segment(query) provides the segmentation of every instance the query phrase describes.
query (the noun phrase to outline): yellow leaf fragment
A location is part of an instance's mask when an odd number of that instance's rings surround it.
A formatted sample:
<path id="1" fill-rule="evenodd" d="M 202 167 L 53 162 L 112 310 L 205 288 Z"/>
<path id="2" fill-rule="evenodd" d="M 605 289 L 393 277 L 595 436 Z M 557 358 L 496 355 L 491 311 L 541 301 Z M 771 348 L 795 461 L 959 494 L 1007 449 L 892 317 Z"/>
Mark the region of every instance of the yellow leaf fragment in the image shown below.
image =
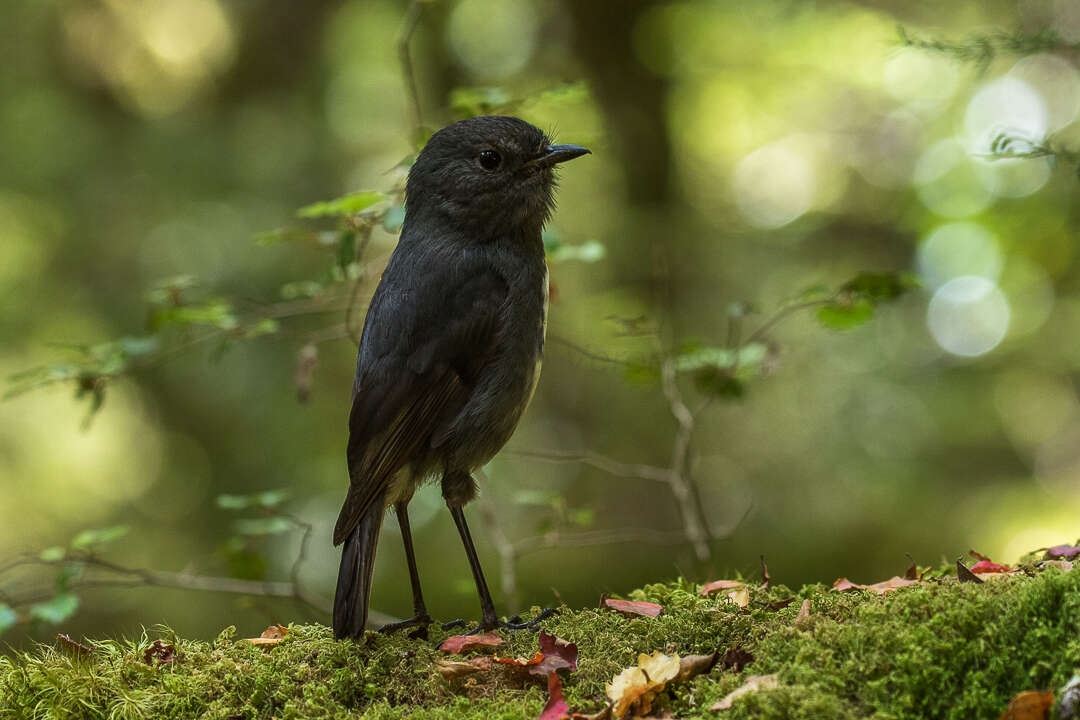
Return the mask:
<path id="1" fill-rule="evenodd" d="M 266 628 L 258 638 L 246 638 L 245 640 L 250 643 L 256 645 L 269 647 L 275 645 L 280 642 L 288 632 L 287 628 L 279 624 L 275 624 Z"/>
<path id="2" fill-rule="evenodd" d="M 680 658 L 676 656 L 668 656 L 657 650 L 652 655 L 640 654 L 638 658 L 638 665 L 624 670 L 613 678 L 606 688 L 607 696 L 612 702 L 612 715 L 616 718 L 622 718 L 632 709 L 636 715 L 646 715 L 651 711 L 652 703 L 668 682 L 676 678 L 680 670 Z"/>

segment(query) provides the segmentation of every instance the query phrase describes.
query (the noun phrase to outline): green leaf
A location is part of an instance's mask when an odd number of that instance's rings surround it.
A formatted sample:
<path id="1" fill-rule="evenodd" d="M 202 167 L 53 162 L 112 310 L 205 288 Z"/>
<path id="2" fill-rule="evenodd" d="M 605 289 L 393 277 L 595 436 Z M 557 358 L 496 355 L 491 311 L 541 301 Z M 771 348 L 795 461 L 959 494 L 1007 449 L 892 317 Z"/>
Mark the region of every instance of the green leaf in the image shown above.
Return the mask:
<path id="1" fill-rule="evenodd" d="M 357 244 L 356 239 L 356 233 L 351 231 L 344 231 L 340 233 L 337 246 L 338 254 L 338 264 L 343 270 L 347 269 L 349 265 L 355 261 Z"/>
<path id="2" fill-rule="evenodd" d="M 61 567 L 57 575 L 55 583 L 58 592 L 67 592 L 70 587 L 71 581 L 80 576 L 85 568 L 85 564 L 80 562 L 70 562 Z"/>
<path id="3" fill-rule="evenodd" d="M 733 377 L 727 370 L 713 366 L 700 369 L 694 375 L 694 383 L 699 392 L 716 397 L 730 399 L 740 399 L 745 393 L 745 385 L 738 377 Z"/>
<path id="4" fill-rule="evenodd" d="M 234 330 L 239 324 L 239 320 L 233 313 L 231 305 L 223 299 L 207 300 L 204 304 L 162 308 L 152 313 L 150 321 L 151 328 L 155 330 L 168 325 L 202 325 L 214 327 L 225 330 Z"/>
<path id="5" fill-rule="evenodd" d="M 740 370 L 757 368 L 766 357 L 768 350 L 766 345 L 759 343 L 752 343 L 737 350 L 717 347 L 705 347 L 689 348 L 676 359 L 676 369 L 680 372 L 695 371 L 706 367 L 729 368 L 733 367 L 737 359 Z"/>
<path id="6" fill-rule="evenodd" d="M 237 520 L 234 525 L 237 532 L 242 535 L 272 535 L 281 534 L 294 529 L 294 524 L 286 518 L 275 516 L 275 517 L 247 519 Z"/>
<path id="7" fill-rule="evenodd" d="M 497 87 L 480 87 L 478 88 L 458 88 L 451 91 L 450 98 L 450 106 L 457 117 L 467 117 L 479 115 L 497 114 L 497 111 L 505 109 L 512 100 L 506 91 Z"/>
<path id="8" fill-rule="evenodd" d="M 245 509 L 250 506 L 251 500 L 249 496 L 226 494 L 217 495 L 216 503 L 219 508 L 229 510 L 236 510 Z"/>
<path id="9" fill-rule="evenodd" d="M 251 339 L 278 332 L 279 328 L 279 324 L 277 320 L 273 318 L 264 318 L 246 327 L 243 332 L 244 339 Z"/>
<path id="10" fill-rule="evenodd" d="M 324 290 L 324 285 L 315 281 L 294 281 L 286 284 L 282 286 L 281 291 L 282 298 L 288 300 L 296 299 L 302 297 L 307 297 L 312 298 L 321 295 Z"/>
<path id="11" fill-rule="evenodd" d="M 598 262 L 606 256 L 606 247 L 598 241 L 593 240 L 579 245 L 559 245 L 551 250 L 548 254 L 549 260 L 553 262 L 578 261 L 589 263 Z"/>
<path id="12" fill-rule="evenodd" d="M 383 228 L 386 232 L 393 233 L 399 232 L 403 224 L 405 216 L 405 209 L 400 205 L 394 205 L 387 210 L 383 220 Z"/>
<path id="13" fill-rule="evenodd" d="M 851 303 L 836 302 L 822 307 L 817 311 L 817 320 L 825 328 L 836 330 L 847 330 L 855 328 L 867 322 L 873 315 L 873 305 L 867 299 L 861 299 Z"/>
<path id="14" fill-rule="evenodd" d="M 129 527 L 125 525 L 118 525 L 99 529 L 95 529 L 85 530 L 76 535 L 72 541 L 71 546 L 76 549 L 86 549 L 93 546 L 111 542 L 127 535 Z"/>
<path id="15" fill-rule="evenodd" d="M 18 619 L 17 615 L 13 608 L 6 604 L 0 602 L 0 634 L 2 634 L 16 624 Z"/>
<path id="16" fill-rule="evenodd" d="M 329 201 L 319 202 L 308 205 L 298 210 L 297 216 L 303 218 L 317 218 L 331 216 L 337 217 L 354 215 L 367 210 L 388 197 L 382 193 L 375 191 L 363 191 L 343 196 Z"/>
<path id="17" fill-rule="evenodd" d="M 49 600 L 41 603 L 36 603 L 29 608 L 29 613 L 31 617 L 53 624 L 61 623 L 73 615 L 79 607 L 79 597 L 72 593 L 66 592 L 58 594 Z"/>
<path id="18" fill-rule="evenodd" d="M 569 519 L 572 524 L 581 527 L 589 527 L 594 524 L 596 516 L 596 511 L 591 508 L 579 508 L 571 511 L 569 515 Z"/>
<path id="19" fill-rule="evenodd" d="M 66 554 L 66 549 L 59 546 L 53 546 L 42 550 L 39 554 L 39 558 L 44 562 L 55 562 L 64 558 Z"/>
<path id="20" fill-rule="evenodd" d="M 270 508 L 278 505 L 288 498 L 290 492 L 285 489 L 266 491 L 253 496 L 254 502 L 263 507 Z"/>
<path id="21" fill-rule="evenodd" d="M 840 287 L 840 293 L 847 293 L 874 303 L 896 299 L 911 289 L 919 287 L 919 281 L 915 276 L 909 273 L 877 273 L 863 272 Z"/>

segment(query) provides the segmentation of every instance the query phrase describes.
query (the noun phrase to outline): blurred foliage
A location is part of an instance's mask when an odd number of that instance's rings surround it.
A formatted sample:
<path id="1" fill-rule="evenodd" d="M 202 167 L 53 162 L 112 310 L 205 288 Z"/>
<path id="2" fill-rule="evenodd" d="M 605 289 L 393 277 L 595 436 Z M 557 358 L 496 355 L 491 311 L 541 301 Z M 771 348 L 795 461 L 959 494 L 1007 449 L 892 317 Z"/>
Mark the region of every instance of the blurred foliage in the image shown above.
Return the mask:
<path id="1" fill-rule="evenodd" d="M 976 545 L 1002 558 L 1075 536 L 1080 470 L 1075 334 L 1080 328 L 1075 203 L 1080 19 L 1061 2 L 948 5 L 765 2 L 739 8 L 700 0 L 616 4 L 467 0 L 424 3 L 409 46 L 423 111 L 415 124 L 397 52 L 408 4 L 386 0 L 307 3 L 302 13 L 275 2 L 83 0 L 13 5 L 0 53 L 0 285 L 9 301 L 0 308 L 0 372 L 10 378 L 0 416 L 0 558 L 45 552 L 46 584 L 27 610 L 2 604 L 43 579 L 19 568 L 0 579 L 0 630 L 25 620 L 28 640 L 54 620 L 100 637 L 163 621 L 204 638 L 243 615 L 253 632 L 284 617 L 326 620 L 292 601 L 154 589 L 70 591 L 71 576 L 108 533 L 73 542 L 85 528 L 131 528 L 107 546 L 123 565 L 265 580 L 293 576 L 328 597 L 338 562 L 328 536 L 343 490 L 347 406 L 364 308 L 402 226 L 404 177 L 423 137 L 452 119 L 483 112 L 511 112 L 595 153 L 563 171 L 557 211 L 543 237 L 551 265 L 552 303 L 543 383 L 510 448 L 485 468 L 484 515 L 498 523 L 479 544 L 488 568 L 496 561 L 495 531 L 509 535 L 679 528 L 687 520 L 673 494 L 655 480 L 564 459 L 595 455 L 651 471 L 668 467 L 676 425 L 663 384 L 669 366 L 695 420 L 686 475 L 694 480 L 714 556 L 703 567 L 687 543 L 593 545 L 587 553 L 548 548 L 520 560 L 516 594 L 525 604 L 545 602 L 552 586 L 571 605 L 668 576 L 754 566 L 762 552 L 785 584 L 864 574 L 909 552 L 925 565 Z M 436 491 L 423 491 L 410 509 L 432 612 L 443 617 L 474 614 L 466 564 Z M 408 585 L 391 517 L 376 572 L 374 607 L 397 613 L 408 606 Z M 302 568 L 294 568 L 300 532 L 312 539 Z"/>

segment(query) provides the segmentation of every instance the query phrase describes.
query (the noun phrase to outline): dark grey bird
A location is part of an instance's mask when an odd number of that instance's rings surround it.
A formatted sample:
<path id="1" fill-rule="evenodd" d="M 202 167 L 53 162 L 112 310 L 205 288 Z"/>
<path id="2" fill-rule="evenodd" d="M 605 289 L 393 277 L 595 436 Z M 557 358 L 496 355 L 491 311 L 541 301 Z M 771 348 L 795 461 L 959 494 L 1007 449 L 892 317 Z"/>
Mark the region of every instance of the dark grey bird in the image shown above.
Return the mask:
<path id="1" fill-rule="evenodd" d="M 514 117 L 488 116 L 467 119 L 445 127 L 431 137 L 408 174 L 406 189 L 406 211 L 400 239 L 371 301 L 364 326 L 352 396 L 347 453 L 350 486 L 334 532 L 334 545 L 344 542 L 334 604 L 334 636 L 361 639 L 365 630 L 377 542 L 386 508 L 394 507 L 404 542 L 413 593 L 414 617 L 382 629 L 425 628 L 431 622 L 422 595 L 407 512 L 409 500 L 425 479 L 441 477 L 442 494 L 459 531 L 478 592 L 482 614 L 478 629 L 517 626 L 498 619 L 462 509 L 478 492 L 471 473 L 491 459 L 509 439 L 531 399 L 538 380 L 544 344 L 549 282 L 540 231 L 554 208 L 555 165 L 590 152 L 576 145 L 556 145 L 535 126 Z"/>

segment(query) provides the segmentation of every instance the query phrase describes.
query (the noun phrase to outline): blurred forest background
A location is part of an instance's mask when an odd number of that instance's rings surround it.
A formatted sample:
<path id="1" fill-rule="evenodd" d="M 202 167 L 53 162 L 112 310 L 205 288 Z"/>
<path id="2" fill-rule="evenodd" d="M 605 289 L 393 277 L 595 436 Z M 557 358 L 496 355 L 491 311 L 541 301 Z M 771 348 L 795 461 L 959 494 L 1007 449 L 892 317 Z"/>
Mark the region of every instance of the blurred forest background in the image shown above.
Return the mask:
<path id="1" fill-rule="evenodd" d="M 363 307 L 396 240 L 402 176 L 422 134 L 472 112 L 514 113 L 595 153 L 566 167 L 548 238 L 554 288 L 548 353 L 536 398 L 508 448 L 485 469 L 481 499 L 468 510 L 501 611 L 563 601 L 578 606 L 680 573 L 701 580 L 756 571 L 763 554 L 775 582 L 879 581 L 915 560 L 931 565 L 974 548 L 1003 560 L 1080 535 L 1080 342 L 1077 185 L 1080 14 L 1072 2 L 799 2 L 455 0 L 413 4 L 388 0 L 15 0 L 0 31 L 0 365 L 12 396 L 0 406 L 0 615 L 15 645 L 54 634 L 132 634 L 155 622 L 204 638 L 231 624 L 252 635 L 269 623 L 321 619 L 339 561 L 329 533 L 344 493 L 347 408 Z M 443 619 L 478 615 L 464 553 L 435 487 L 411 504 L 420 568 L 432 613 Z M 396 528 L 388 518 L 378 559 L 372 607 L 398 617 L 410 611 L 408 581 Z M 193 577 L 280 582 L 264 588 L 288 595 L 297 580 L 307 601 L 145 585 Z M 418 120 L 400 61 L 407 38 L 422 115 Z M 922 287 L 874 308 L 903 284 L 911 272 Z M 181 575 L 136 575 L 131 567 Z"/>

